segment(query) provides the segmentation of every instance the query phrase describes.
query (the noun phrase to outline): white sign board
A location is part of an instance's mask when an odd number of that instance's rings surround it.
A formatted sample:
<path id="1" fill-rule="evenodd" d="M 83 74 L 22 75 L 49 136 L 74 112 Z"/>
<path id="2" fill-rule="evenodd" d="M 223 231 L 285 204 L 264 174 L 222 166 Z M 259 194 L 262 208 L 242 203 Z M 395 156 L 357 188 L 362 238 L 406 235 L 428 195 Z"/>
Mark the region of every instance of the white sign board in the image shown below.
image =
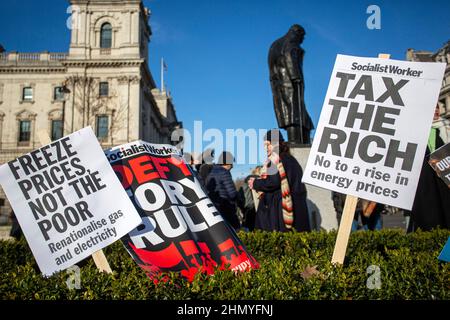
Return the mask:
<path id="1" fill-rule="evenodd" d="M 141 219 L 134 206 L 113 171 L 91 128 L 87 127 L 1 166 L 0 171 L 0 182 L 5 191 L 42 273 L 49 275 L 69 267 L 119 239 L 140 224 Z"/>
<path id="2" fill-rule="evenodd" d="M 423 162 L 434 111 L 441 86 L 445 67 L 445 63 L 422 63 L 373 58 L 367 58 L 338 55 L 334 67 L 315 136 L 302 181 L 323 188 L 406 209 L 411 210 Z"/>

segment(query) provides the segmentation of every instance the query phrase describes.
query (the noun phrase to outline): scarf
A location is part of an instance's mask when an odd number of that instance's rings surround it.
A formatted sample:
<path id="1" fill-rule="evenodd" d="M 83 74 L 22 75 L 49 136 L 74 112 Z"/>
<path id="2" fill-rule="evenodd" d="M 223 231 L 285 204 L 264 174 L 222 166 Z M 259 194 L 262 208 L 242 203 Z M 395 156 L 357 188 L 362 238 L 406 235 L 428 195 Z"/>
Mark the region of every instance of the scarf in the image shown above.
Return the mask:
<path id="1" fill-rule="evenodd" d="M 276 153 L 272 153 L 264 165 L 261 171 L 261 178 L 266 180 L 268 173 L 273 174 L 277 172 L 270 172 L 275 170 L 273 165 L 275 165 L 281 179 L 282 210 L 284 223 L 287 229 L 292 229 L 293 221 L 293 206 L 292 199 L 286 173 L 282 162 L 280 158 Z M 261 191 L 260 195 L 261 197 L 263 193 Z"/>

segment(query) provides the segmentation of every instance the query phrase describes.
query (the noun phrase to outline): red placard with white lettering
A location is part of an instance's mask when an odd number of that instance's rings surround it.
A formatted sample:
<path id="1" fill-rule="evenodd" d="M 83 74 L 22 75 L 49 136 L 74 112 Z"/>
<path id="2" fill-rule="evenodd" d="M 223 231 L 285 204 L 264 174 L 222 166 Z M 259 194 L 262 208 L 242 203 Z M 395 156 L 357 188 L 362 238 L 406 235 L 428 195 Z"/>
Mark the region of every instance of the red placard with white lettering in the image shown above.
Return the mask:
<path id="1" fill-rule="evenodd" d="M 193 175 L 191 169 L 184 161 L 176 148 L 169 145 L 158 145 L 137 141 L 108 150 L 106 154 L 112 167 L 142 218 L 142 224 L 121 239 L 130 254 L 152 279 L 163 271 L 178 271 L 190 281 L 197 272 L 213 273 L 215 267 L 226 268 L 236 271 L 243 271 L 258 267 L 258 263 L 247 251 L 234 231 L 224 220 Z"/>

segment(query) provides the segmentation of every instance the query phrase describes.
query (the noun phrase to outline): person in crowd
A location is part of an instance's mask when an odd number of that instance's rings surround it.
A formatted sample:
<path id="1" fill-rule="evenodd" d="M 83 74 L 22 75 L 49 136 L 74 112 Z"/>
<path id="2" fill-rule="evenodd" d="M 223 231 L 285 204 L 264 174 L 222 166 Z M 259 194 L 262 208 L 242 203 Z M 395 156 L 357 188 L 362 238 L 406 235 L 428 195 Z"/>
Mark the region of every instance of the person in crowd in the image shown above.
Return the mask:
<path id="1" fill-rule="evenodd" d="M 382 230 L 382 215 L 385 210 L 385 205 L 373 201 L 369 201 L 364 199 L 359 199 L 360 204 L 359 213 L 361 218 L 362 228 L 364 230 L 368 230 L 372 231 L 377 230 Z"/>
<path id="2" fill-rule="evenodd" d="M 199 161 L 199 157 L 197 153 L 193 152 L 191 153 L 185 152 L 183 155 L 183 157 L 186 162 L 192 169 L 193 175 L 199 182 L 202 187 L 204 186 L 204 182 L 198 171 L 199 166 L 198 166 L 201 162 Z"/>
<path id="3" fill-rule="evenodd" d="M 268 158 L 261 172 L 261 178 L 251 178 L 248 183 L 250 188 L 260 192 L 260 201 L 257 210 L 255 228 L 268 231 L 278 231 L 285 232 L 293 230 L 300 231 L 310 231 L 309 217 L 306 200 L 307 194 L 305 185 L 301 182 L 303 171 L 296 159 L 290 154 L 289 147 L 278 129 L 272 129 L 266 133 L 264 140 L 264 145 L 266 149 Z"/>
<path id="4" fill-rule="evenodd" d="M 12 237 L 16 239 L 16 240 L 20 240 L 20 239 L 23 235 L 23 233 L 16 216 L 13 210 L 11 210 L 10 214 L 10 218 L 12 225 L 10 232 L 10 237 Z"/>
<path id="5" fill-rule="evenodd" d="M 346 199 L 346 195 L 338 192 L 332 191 L 332 196 L 333 204 L 335 209 L 338 226 L 340 226 L 341 221 Z M 362 227 L 359 222 L 359 219 L 362 213 L 361 203 L 359 200 L 356 207 L 352 224 L 352 231 L 356 231 L 362 228 Z"/>
<path id="6" fill-rule="evenodd" d="M 358 199 L 352 224 L 352 231 L 363 230 L 381 230 L 382 226 L 382 214 L 386 207 L 382 204 L 370 201 L 363 199 Z M 332 197 L 338 223 L 339 226 L 340 224 L 344 207 L 346 199 L 346 195 L 341 193 L 336 192 L 332 191 Z"/>
<path id="7" fill-rule="evenodd" d="M 340 223 L 344 206 L 346 197 L 346 195 L 338 192 L 332 191 L 332 197 L 333 205 L 335 210 L 337 222 L 339 227 Z"/>
<path id="8" fill-rule="evenodd" d="M 207 178 L 211 171 L 214 166 L 214 161 L 215 153 L 214 149 L 205 149 L 201 155 L 201 159 L 197 165 L 196 163 L 196 168 L 199 174 L 199 176 L 204 184 L 204 187 L 207 180 Z"/>
<path id="9" fill-rule="evenodd" d="M 446 184 L 437 175 L 428 162 L 431 153 L 445 144 L 442 139 L 439 128 L 432 126 L 430 132 L 427 147 L 423 160 L 421 172 L 412 209 L 408 213 L 410 217 L 408 228 L 408 232 L 413 232 L 419 228 L 426 231 L 439 227 L 450 229 L 450 191 Z"/>
<path id="10" fill-rule="evenodd" d="M 322 220 L 322 219 L 319 207 L 310 199 L 308 197 L 306 200 L 309 214 L 309 218 L 311 230 L 315 231 L 319 231 L 323 228 L 321 226 Z"/>
<path id="11" fill-rule="evenodd" d="M 213 165 L 210 172 L 207 176 L 205 183 L 208 195 L 215 206 L 225 220 L 236 230 L 240 228 L 240 223 L 237 214 L 236 199 L 237 201 L 237 192 L 230 172 L 233 167 L 234 159 L 233 155 L 229 152 L 223 152 L 220 156 L 217 164 Z"/>
<path id="12" fill-rule="evenodd" d="M 249 231 L 253 231 L 255 227 L 256 209 L 253 196 L 253 192 L 248 185 L 248 181 L 252 178 L 259 178 L 259 166 L 252 171 L 252 174 L 246 177 L 243 184 L 238 192 L 237 202 L 238 206 L 241 211 L 243 215 L 243 222 L 242 226 Z"/>

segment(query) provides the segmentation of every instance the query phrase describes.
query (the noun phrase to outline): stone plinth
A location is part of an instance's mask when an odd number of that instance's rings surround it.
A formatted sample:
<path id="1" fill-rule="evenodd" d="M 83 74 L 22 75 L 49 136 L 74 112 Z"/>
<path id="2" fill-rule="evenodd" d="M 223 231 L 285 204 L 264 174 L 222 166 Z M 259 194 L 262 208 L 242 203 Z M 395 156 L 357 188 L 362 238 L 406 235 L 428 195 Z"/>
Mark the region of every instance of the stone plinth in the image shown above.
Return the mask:
<path id="1" fill-rule="evenodd" d="M 338 227 L 336 215 L 333 204 L 331 191 L 307 184 L 308 199 L 310 200 L 308 204 L 312 227 L 314 229 L 324 229 L 328 231 L 333 229 L 337 229 Z M 310 146 L 306 145 L 291 145 L 290 148 L 292 156 L 294 156 L 300 164 L 303 170 L 305 169 L 310 151 Z"/>

